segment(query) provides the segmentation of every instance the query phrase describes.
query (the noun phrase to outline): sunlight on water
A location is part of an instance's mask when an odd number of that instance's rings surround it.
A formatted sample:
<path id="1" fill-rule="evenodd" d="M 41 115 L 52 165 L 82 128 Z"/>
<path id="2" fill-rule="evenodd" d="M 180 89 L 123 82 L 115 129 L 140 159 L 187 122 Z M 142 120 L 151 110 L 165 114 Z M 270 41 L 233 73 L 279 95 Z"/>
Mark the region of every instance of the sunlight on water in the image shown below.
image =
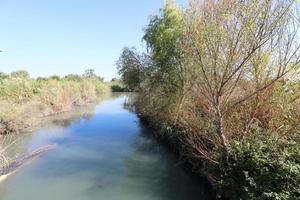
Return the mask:
<path id="1" fill-rule="evenodd" d="M 58 118 L 53 120 L 55 125 L 46 126 L 35 133 L 23 138 L 23 142 L 27 149 L 33 149 L 45 144 L 56 144 L 57 148 L 27 165 L 22 167 L 18 172 L 0 185 L 0 199 L 9 200 L 72 200 L 90 200 L 95 199 L 102 200 L 163 200 L 168 199 L 173 200 L 180 199 L 184 200 L 195 199 L 208 199 L 205 187 L 185 173 L 178 165 L 175 158 L 151 137 L 148 130 L 141 125 L 135 114 L 125 110 L 122 105 L 127 97 L 123 95 L 104 101 L 96 108 L 94 113 L 77 118 L 64 119 Z"/>

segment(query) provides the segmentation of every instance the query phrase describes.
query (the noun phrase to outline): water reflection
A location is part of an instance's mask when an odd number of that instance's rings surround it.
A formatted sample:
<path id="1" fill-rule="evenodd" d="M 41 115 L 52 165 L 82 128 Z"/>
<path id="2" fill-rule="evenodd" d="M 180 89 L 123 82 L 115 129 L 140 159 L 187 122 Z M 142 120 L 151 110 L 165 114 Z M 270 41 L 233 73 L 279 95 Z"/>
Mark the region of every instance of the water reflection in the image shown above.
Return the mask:
<path id="1" fill-rule="evenodd" d="M 61 136 L 65 132 L 64 129 L 72 124 L 80 123 L 80 120 L 91 120 L 95 114 L 97 104 L 90 104 L 86 106 L 77 107 L 72 111 L 46 117 L 44 117 L 40 124 L 39 123 L 38 127 L 33 128 L 39 131 L 31 131 L 29 130 L 20 134 L 10 134 L 5 136 L 1 136 L 0 139 L 1 149 L 5 148 L 5 156 L 9 158 L 14 158 L 26 153 L 44 144 L 48 143 L 49 137 L 57 137 Z M 32 143 L 34 145 L 28 145 L 28 143 Z M 38 134 L 35 133 L 38 132 Z"/>
<path id="2" fill-rule="evenodd" d="M 56 149 L 32 163 L 24 167 L 14 176 L 0 186 L 0 199 L 8 200 L 29 199 L 33 200 L 37 199 L 84 200 L 100 199 L 107 200 L 162 200 L 173 199 L 177 200 L 184 199 L 208 199 L 205 187 L 198 181 L 194 180 L 180 168 L 172 154 L 165 149 L 152 138 L 149 130 L 141 125 L 136 115 L 123 108 L 127 96 L 117 94 L 93 109 L 92 115 L 85 118 L 81 112 L 76 117 L 72 116 L 53 119 L 51 125 L 38 131 L 30 136 L 25 146 L 29 148 L 40 145 L 44 142 L 58 144 Z"/>

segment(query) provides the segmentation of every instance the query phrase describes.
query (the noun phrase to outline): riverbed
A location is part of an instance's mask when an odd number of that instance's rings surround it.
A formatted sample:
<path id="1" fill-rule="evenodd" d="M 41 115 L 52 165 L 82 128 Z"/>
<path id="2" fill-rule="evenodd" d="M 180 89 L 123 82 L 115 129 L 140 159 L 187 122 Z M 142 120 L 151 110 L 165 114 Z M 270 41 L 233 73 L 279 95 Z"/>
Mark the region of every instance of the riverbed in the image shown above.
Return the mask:
<path id="1" fill-rule="evenodd" d="M 66 114 L 54 117 L 42 126 L 38 131 L 24 134 L 18 143 L 20 150 L 29 152 L 44 145 L 55 145 L 56 148 L 20 168 L 0 185 L 0 200 L 23 200 L 27 199 L 34 200 L 108 200 L 192 200 L 211 199 L 207 187 L 198 179 L 187 173 L 182 167 L 176 157 L 152 137 L 151 130 L 143 126 L 135 113 L 124 108 L 124 102 L 128 99 L 128 94 L 114 94 L 97 105 L 84 112 L 80 111 L 76 114 Z"/>

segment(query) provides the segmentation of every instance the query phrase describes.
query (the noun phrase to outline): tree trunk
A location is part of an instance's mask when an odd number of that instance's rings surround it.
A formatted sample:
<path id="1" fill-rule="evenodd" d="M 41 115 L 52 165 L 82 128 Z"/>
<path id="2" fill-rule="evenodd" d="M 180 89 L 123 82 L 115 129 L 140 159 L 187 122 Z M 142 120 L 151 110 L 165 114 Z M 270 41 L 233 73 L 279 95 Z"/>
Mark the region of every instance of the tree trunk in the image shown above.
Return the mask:
<path id="1" fill-rule="evenodd" d="M 225 137 L 224 128 L 224 118 L 220 110 L 219 106 L 218 105 L 215 119 L 215 120 L 214 124 L 215 122 L 216 131 L 221 141 L 222 146 L 226 148 L 228 145 L 228 141 L 226 135 Z"/>

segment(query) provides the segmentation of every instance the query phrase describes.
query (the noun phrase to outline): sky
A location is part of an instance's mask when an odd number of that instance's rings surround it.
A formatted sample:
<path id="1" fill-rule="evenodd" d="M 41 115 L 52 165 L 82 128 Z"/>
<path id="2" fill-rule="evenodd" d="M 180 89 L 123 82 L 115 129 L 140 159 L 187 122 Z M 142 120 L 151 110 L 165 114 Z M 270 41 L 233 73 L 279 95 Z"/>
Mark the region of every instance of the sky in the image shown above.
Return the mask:
<path id="1" fill-rule="evenodd" d="M 164 5 L 164 0 L 0 0 L 0 23 L 1 27 L 0 36 L 0 48 L 3 52 L 0 53 L 0 71 L 7 73 L 18 70 L 26 70 L 30 73 L 31 77 L 58 75 L 62 76 L 72 73 L 82 74 L 85 69 L 95 69 L 96 73 L 108 80 L 117 76 L 117 72 L 115 64 L 124 46 L 135 46 L 141 50 L 146 46 L 142 43 L 143 29 L 147 24 L 150 16 L 156 13 Z M 177 0 L 179 4 L 184 5 L 186 0 Z"/>

